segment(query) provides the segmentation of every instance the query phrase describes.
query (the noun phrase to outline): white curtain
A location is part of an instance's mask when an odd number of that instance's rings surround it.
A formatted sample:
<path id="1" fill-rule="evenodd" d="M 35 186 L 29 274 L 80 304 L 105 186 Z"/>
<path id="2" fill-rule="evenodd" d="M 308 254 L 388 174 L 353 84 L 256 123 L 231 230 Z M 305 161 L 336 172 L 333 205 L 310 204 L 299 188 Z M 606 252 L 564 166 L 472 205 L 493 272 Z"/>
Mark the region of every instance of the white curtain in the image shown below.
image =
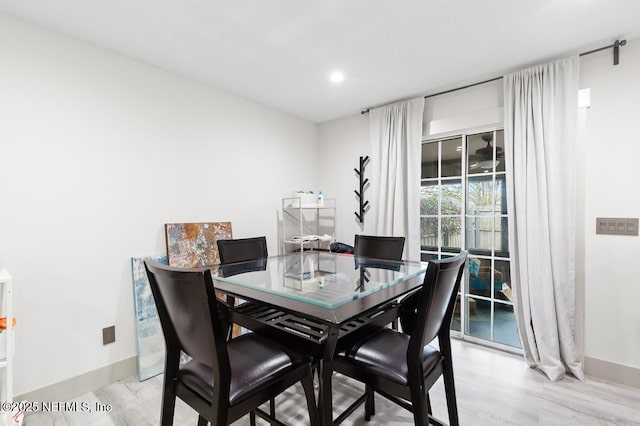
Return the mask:
<path id="1" fill-rule="evenodd" d="M 424 104 L 424 97 L 401 102 L 370 110 L 371 169 L 372 173 L 370 196 L 371 208 L 368 213 L 369 218 L 365 217 L 367 233 L 383 236 L 402 236 L 406 238 L 403 258 L 409 260 L 420 260 L 420 180 L 422 127 Z"/>
<path id="2" fill-rule="evenodd" d="M 505 154 L 507 177 L 511 263 L 516 319 L 528 365 L 541 369 L 553 381 L 563 378 L 567 370 L 583 381 L 583 366 L 575 344 L 575 293 L 576 151 L 577 133 L 579 58 L 576 56 L 513 73 L 504 77 L 505 125 Z"/>

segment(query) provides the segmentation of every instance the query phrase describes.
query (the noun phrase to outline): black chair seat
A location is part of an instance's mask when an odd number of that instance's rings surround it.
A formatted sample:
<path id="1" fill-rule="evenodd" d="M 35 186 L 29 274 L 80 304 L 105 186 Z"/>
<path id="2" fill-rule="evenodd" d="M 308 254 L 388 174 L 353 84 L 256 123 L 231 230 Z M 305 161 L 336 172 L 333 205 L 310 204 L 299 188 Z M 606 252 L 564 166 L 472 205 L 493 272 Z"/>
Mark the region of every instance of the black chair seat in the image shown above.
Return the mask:
<path id="1" fill-rule="evenodd" d="M 339 354 L 336 358 L 336 365 L 342 362 L 347 362 L 360 369 L 363 374 L 370 373 L 403 385 L 408 385 L 408 368 L 406 357 L 410 336 L 390 329 L 383 329 L 362 343 L 351 348 L 348 352 Z M 431 345 L 426 345 L 423 350 L 423 358 L 422 362 L 425 375 L 433 369 L 441 359 L 441 353 Z M 335 369 L 340 370 L 339 365 Z"/>
<path id="2" fill-rule="evenodd" d="M 308 357 L 302 356 L 295 353 L 277 349 L 272 342 L 268 342 L 262 337 L 253 333 L 243 335 L 229 342 L 227 346 L 229 357 L 234 361 L 231 365 L 231 376 L 229 398 L 230 405 L 234 405 L 245 397 L 253 393 L 264 384 L 273 381 L 278 374 L 286 374 L 290 368 L 311 361 Z M 194 360 L 191 360 L 181 368 L 177 375 L 177 379 L 205 399 L 212 399 L 214 382 L 213 375 L 213 370 L 209 367 Z"/>

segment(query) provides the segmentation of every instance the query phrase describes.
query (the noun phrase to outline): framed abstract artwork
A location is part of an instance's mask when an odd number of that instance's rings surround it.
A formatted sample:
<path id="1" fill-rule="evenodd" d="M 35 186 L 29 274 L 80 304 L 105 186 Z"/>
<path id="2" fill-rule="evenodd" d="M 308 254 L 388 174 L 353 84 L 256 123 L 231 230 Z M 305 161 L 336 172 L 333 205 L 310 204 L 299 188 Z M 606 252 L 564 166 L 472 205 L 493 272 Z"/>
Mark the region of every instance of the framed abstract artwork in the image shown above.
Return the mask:
<path id="1" fill-rule="evenodd" d="M 232 239 L 232 230 L 230 222 L 206 222 L 202 223 L 179 223 L 165 224 L 165 230 L 168 264 L 172 266 L 189 268 L 190 267 L 210 267 L 219 265 L 220 261 L 217 246 L 217 239 Z M 239 325 L 233 324 L 232 336 L 236 337 L 242 333 Z M 217 296 L 224 299 L 225 295 L 217 292 Z"/>
<path id="2" fill-rule="evenodd" d="M 165 230 L 168 264 L 172 266 L 183 267 L 203 267 L 219 265 L 219 257 L 216 240 L 221 239 L 232 239 L 231 222 L 205 222 L 203 223 L 177 223 L 165 224 Z"/>

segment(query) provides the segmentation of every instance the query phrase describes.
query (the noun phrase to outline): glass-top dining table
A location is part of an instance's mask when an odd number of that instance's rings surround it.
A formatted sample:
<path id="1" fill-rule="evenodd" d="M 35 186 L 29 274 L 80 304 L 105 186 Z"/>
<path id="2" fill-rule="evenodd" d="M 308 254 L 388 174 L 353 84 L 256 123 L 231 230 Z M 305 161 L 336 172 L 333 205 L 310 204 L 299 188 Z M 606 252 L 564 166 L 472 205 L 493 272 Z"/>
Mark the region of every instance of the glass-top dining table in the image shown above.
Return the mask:
<path id="1" fill-rule="evenodd" d="M 422 285 L 427 264 L 418 262 L 377 260 L 321 251 L 306 251 L 252 261 L 220 266 L 214 277 L 215 290 L 226 294 L 231 307 L 231 320 L 245 328 L 263 333 L 290 344 L 314 357 L 319 367 L 319 411 L 322 424 L 333 425 L 331 377 L 333 373 L 332 363 L 334 355 L 369 334 L 375 329 L 391 323 L 397 316 L 398 298 L 417 289 Z M 234 298 L 242 299 L 244 303 L 234 306 Z"/>

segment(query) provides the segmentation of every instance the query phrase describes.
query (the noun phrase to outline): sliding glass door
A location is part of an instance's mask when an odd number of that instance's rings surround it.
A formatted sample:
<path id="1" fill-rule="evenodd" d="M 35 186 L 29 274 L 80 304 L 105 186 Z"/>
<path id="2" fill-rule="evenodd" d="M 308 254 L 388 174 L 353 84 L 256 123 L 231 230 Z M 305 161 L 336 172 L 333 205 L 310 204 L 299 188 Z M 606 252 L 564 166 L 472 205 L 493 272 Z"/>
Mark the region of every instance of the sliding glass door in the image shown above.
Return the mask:
<path id="1" fill-rule="evenodd" d="M 422 260 L 445 258 L 459 252 L 462 247 L 469 251 L 467 267 L 455 310 L 452 328 L 465 338 L 477 339 L 501 346 L 520 348 L 513 310 L 511 286 L 507 205 L 503 130 L 493 130 L 480 133 L 466 134 L 424 142 L 422 148 L 421 195 L 421 252 Z"/>

